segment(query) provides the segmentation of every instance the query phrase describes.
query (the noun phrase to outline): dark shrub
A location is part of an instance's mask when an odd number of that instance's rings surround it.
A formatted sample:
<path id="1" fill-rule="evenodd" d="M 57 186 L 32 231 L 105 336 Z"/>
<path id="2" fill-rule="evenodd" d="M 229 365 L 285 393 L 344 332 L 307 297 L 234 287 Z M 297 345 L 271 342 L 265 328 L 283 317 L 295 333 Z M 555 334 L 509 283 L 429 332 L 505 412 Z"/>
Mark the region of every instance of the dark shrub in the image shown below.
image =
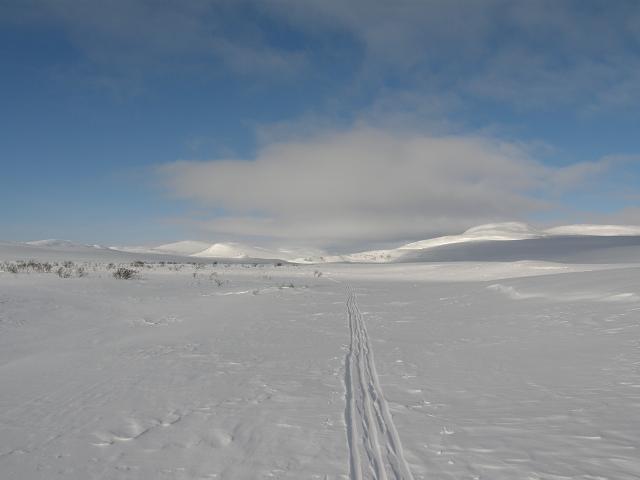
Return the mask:
<path id="1" fill-rule="evenodd" d="M 71 278 L 73 271 L 69 268 L 63 267 L 59 267 L 56 272 L 59 277 L 62 278 Z"/>
<path id="2" fill-rule="evenodd" d="M 137 274 L 138 272 L 135 270 L 130 268 L 124 267 L 118 267 L 113 273 L 113 277 L 117 279 L 130 279 L 134 278 Z"/>

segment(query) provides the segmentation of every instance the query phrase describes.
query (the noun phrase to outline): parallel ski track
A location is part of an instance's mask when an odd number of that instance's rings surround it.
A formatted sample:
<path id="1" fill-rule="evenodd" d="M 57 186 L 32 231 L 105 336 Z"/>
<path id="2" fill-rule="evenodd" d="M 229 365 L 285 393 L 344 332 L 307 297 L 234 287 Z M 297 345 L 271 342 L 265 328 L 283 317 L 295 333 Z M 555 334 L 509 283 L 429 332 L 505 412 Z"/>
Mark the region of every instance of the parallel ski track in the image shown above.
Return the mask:
<path id="1" fill-rule="evenodd" d="M 405 459 L 400 439 L 381 388 L 375 366 L 374 359 L 365 324 L 359 309 L 354 290 L 348 286 L 347 308 L 350 332 L 350 344 L 345 363 L 346 411 L 345 415 L 350 462 L 350 480 L 413 480 L 413 476 Z"/>

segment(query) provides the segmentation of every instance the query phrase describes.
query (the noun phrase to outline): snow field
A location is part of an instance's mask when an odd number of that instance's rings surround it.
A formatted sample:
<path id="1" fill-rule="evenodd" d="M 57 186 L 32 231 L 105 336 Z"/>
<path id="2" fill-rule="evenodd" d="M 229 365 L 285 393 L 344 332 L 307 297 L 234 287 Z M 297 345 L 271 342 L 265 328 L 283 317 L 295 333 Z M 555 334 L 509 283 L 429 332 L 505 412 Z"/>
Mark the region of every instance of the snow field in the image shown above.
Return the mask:
<path id="1" fill-rule="evenodd" d="M 449 264 L 283 266 L 222 265 L 145 267 L 135 280 L 115 280 L 103 265 L 82 278 L 59 278 L 54 274 L 0 273 L 0 472 L 2 478 L 233 479 L 275 478 L 392 479 L 635 478 L 639 477 L 640 409 L 640 268 L 621 266 L 566 265 L 537 262 L 494 263 L 464 262 Z"/>

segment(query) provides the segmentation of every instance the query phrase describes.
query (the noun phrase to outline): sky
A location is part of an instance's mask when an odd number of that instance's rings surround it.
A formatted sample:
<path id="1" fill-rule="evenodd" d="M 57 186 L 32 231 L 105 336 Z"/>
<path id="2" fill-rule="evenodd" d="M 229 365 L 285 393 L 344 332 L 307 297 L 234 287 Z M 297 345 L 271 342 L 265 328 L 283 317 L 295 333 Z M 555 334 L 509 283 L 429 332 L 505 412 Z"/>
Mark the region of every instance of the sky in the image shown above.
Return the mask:
<path id="1" fill-rule="evenodd" d="M 157 244 L 186 239 L 320 247 L 332 251 L 399 244 L 463 230 L 482 223 L 519 220 L 542 226 L 575 223 L 640 223 L 640 3 L 636 1 L 552 0 L 511 1 L 249 0 L 3 0 L 0 7 L 0 239 L 22 241 L 53 237 L 109 245 Z"/>

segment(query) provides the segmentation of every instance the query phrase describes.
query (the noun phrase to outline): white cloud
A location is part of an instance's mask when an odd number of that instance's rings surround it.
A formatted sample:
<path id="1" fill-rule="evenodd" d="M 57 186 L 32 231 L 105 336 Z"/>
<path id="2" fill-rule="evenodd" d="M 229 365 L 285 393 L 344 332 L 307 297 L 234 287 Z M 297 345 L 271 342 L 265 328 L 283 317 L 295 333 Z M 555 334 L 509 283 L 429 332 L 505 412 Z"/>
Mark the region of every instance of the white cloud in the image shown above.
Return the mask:
<path id="1" fill-rule="evenodd" d="M 164 184 L 173 195 L 205 205 L 224 209 L 229 215 L 204 222 L 200 226 L 218 234 L 289 239 L 310 244 L 333 245 L 417 239 L 486 222 L 516 218 L 551 206 L 544 198 L 547 193 L 578 184 L 590 175 L 600 171 L 607 165 L 581 164 L 563 168 L 553 168 L 531 159 L 522 147 L 488 138 L 473 136 L 433 136 L 400 133 L 363 127 L 343 133 L 329 133 L 312 139 L 277 143 L 263 147 L 253 160 L 222 159 L 209 161 L 181 161 L 161 166 L 158 170 Z"/>

